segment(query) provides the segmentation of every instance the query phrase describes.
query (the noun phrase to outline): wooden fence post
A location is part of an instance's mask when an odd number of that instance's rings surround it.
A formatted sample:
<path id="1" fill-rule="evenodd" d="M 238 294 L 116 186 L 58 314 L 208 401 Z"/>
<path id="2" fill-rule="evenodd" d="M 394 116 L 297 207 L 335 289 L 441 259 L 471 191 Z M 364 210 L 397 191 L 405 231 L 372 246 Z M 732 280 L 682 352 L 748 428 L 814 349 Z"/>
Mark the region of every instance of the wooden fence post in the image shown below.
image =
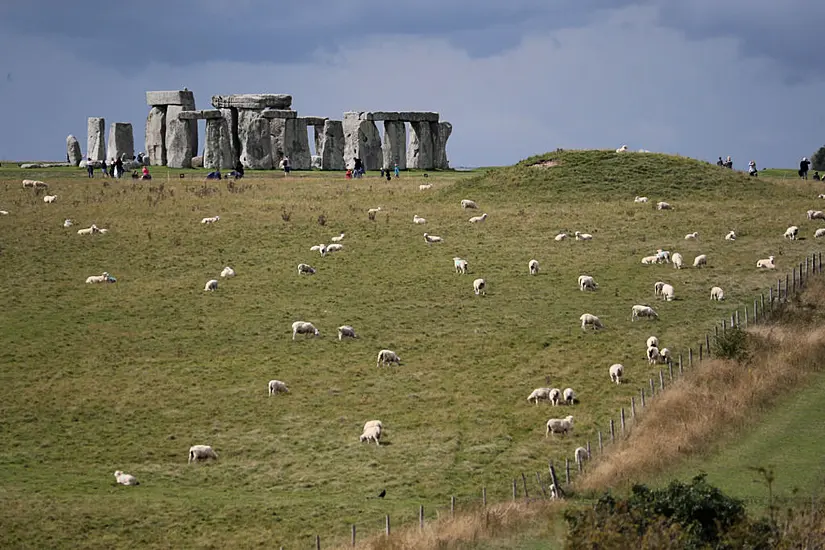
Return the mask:
<path id="1" fill-rule="evenodd" d="M 615 440 L 615 432 L 614 421 L 611 417 L 610 422 L 610 430 L 611 442 L 612 444 Z"/>
<path id="2" fill-rule="evenodd" d="M 655 396 L 655 385 L 652 378 L 649 379 L 650 393 L 651 397 Z"/>
<path id="3" fill-rule="evenodd" d="M 588 439 L 586 448 L 587 450 L 588 459 L 591 458 L 591 448 L 590 439 L 589 441 Z"/>
<path id="4" fill-rule="evenodd" d="M 626 426 L 625 425 L 626 421 L 625 416 L 625 411 L 623 407 L 620 410 L 620 416 L 621 434 L 624 435 Z"/>
<path id="5" fill-rule="evenodd" d="M 482 490 L 482 498 L 483 506 L 486 507 L 487 503 L 487 496 L 486 487 L 483 487 Z"/>
<path id="6" fill-rule="evenodd" d="M 749 320 L 748 315 L 748 309 L 747 304 L 744 309 L 744 327 L 747 328 Z"/>
<path id="7" fill-rule="evenodd" d="M 569 458 L 565 458 L 565 482 L 568 486 L 570 483 L 570 463 Z"/>
<path id="8" fill-rule="evenodd" d="M 640 399 L 642 408 L 646 407 L 645 406 L 645 388 L 641 388 L 640 393 Z"/>
<path id="9" fill-rule="evenodd" d="M 701 362 L 703 359 L 703 344 L 700 343 L 699 346 L 699 361 Z"/>
<path id="10" fill-rule="evenodd" d="M 386 514 L 385 519 L 385 532 L 386 536 L 389 536 L 391 531 L 390 520 L 390 516 Z"/>
<path id="11" fill-rule="evenodd" d="M 664 378 L 662 369 L 659 369 L 659 376 L 660 386 L 660 390 L 664 391 Z"/>
<path id="12" fill-rule="evenodd" d="M 724 318 L 722 321 L 722 332 L 723 336 L 725 335 L 726 331 L 726 321 Z"/>
<path id="13" fill-rule="evenodd" d="M 601 454 L 603 453 L 603 449 L 602 434 L 600 430 L 598 431 L 598 435 L 599 453 Z"/>
<path id="14" fill-rule="evenodd" d="M 512 500 L 515 501 L 517 497 L 517 483 L 515 477 L 512 481 Z"/>
<path id="15" fill-rule="evenodd" d="M 706 333 L 705 344 L 705 349 L 708 356 L 709 358 L 711 354 L 711 350 L 709 340 L 709 335 L 710 334 Z"/>
<path id="16" fill-rule="evenodd" d="M 693 360 L 692 362 L 693 355 L 692 348 L 689 348 L 688 361 L 688 367 L 691 368 L 692 368 L 693 364 L 692 366 Z"/>
<path id="17" fill-rule="evenodd" d="M 451 507 L 450 505 L 451 511 L 451 517 L 453 517 L 455 512 L 455 506 L 456 498 L 455 496 L 451 496 Z M 514 490 L 515 488 L 515 479 L 514 481 Z"/>
<path id="18" fill-rule="evenodd" d="M 794 265 L 792 272 L 791 279 L 791 295 L 795 294 L 796 290 L 797 269 Z"/>
<path id="19" fill-rule="evenodd" d="M 351 527 L 351 543 L 353 547 L 356 545 L 356 526 L 354 523 Z"/>
<path id="20" fill-rule="evenodd" d="M 758 322 L 757 302 L 756 298 L 755 300 L 754 298 L 753 315 L 753 321 L 754 323 Z"/>
<path id="21" fill-rule="evenodd" d="M 551 493 L 558 498 L 562 498 L 564 496 L 564 492 L 560 485 L 559 485 L 554 466 L 550 461 L 549 467 L 549 471 L 551 479 L 552 488 Z"/>
<path id="22" fill-rule="evenodd" d="M 419 519 L 420 529 L 423 530 L 424 528 L 424 506 L 420 504 L 419 511 Z"/>
<path id="23" fill-rule="evenodd" d="M 524 491 L 525 499 L 529 499 L 529 495 L 526 483 L 526 478 L 524 473 L 522 471 L 521 475 L 523 483 L 523 487 Z M 569 479 L 568 482 L 569 484 Z"/>
<path id="24" fill-rule="evenodd" d="M 789 285 L 789 276 L 786 272 L 785 283 L 785 302 L 787 302 L 789 297 L 788 291 Z"/>
<path id="25" fill-rule="evenodd" d="M 636 415 L 635 406 L 635 397 L 633 396 L 631 396 L 631 418 L 634 419 L 635 419 L 635 413 Z"/>
<path id="26" fill-rule="evenodd" d="M 320 550 L 321 549 L 320 536 L 321 535 L 316 535 L 316 545 L 315 543 L 316 550 Z"/>
<path id="27" fill-rule="evenodd" d="M 737 310 L 735 312 L 735 321 L 736 327 L 740 327 L 740 319 L 738 307 Z"/>
<path id="28" fill-rule="evenodd" d="M 761 316 L 763 319 L 765 315 L 764 312 L 765 306 L 764 293 L 760 293 L 760 304 Z"/>
<path id="29" fill-rule="evenodd" d="M 672 360 L 669 360 L 668 362 L 669 380 L 672 384 L 673 378 L 673 365 Z"/>
<path id="30" fill-rule="evenodd" d="M 680 352 L 679 357 L 679 359 L 678 368 L 680 376 L 683 375 L 683 370 L 682 355 Z"/>

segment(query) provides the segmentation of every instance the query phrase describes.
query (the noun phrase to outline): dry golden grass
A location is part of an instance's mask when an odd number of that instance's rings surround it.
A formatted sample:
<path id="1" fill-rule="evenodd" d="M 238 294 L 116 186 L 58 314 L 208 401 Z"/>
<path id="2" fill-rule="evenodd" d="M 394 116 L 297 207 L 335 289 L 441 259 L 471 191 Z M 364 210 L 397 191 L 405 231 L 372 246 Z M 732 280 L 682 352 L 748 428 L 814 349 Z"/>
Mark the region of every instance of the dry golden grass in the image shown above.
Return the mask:
<path id="1" fill-rule="evenodd" d="M 778 312 L 773 322 L 749 328 L 747 332 L 751 355 L 744 363 L 724 360 L 704 361 L 652 401 L 638 418 L 628 438 L 608 449 L 603 459 L 595 463 L 577 485 L 578 490 L 602 490 L 642 482 L 674 466 L 684 458 L 713 450 L 750 425 L 765 410 L 790 391 L 803 385 L 810 376 L 825 369 L 825 327 L 817 325 L 817 311 L 825 309 L 825 282 L 815 278 L 804 292 Z"/>

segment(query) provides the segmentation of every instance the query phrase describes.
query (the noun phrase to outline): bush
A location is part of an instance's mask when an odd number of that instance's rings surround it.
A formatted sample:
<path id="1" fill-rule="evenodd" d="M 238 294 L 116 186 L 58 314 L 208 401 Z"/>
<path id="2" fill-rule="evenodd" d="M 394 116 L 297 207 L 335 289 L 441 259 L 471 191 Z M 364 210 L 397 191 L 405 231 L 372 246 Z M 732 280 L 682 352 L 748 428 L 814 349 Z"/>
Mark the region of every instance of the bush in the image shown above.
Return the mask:
<path id="1" fill-rule="evenodd" d="M 818 149 L 811 157 L 812 166 L 814 170 L 822 171 L 825 170 L 825 146 Z"/>
<path id="2" fill-rule="evenodd" d="M 737 326 L 725 330 L 724 332 L 717 335 L 713 344 L 713 353 L 717 358 L 741 361 L 747 360 L 749 349 L 748 336 L 746 332 Z"/>

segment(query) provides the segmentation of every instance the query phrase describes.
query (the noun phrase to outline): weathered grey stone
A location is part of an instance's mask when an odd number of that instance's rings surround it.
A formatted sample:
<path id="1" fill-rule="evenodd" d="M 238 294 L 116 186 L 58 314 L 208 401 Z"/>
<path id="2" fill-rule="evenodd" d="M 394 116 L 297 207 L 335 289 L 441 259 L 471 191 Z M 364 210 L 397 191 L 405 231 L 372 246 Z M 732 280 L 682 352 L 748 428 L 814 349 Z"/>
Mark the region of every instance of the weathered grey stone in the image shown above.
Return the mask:
<path id="1" fill-rule="evenodd" d="M 324 130 L 324 123 L 313 125 L 314 137 L 315 151 L 316 155 L 320 156 L 323 142 Z"/>
<path id="2" fill-rule="evenodd" d="M 439 118 L 439 113 L 435 112 L 399 112 L 399 120 L 410 122 L 438 122 Z"/>
<path id="3" fill-rule="evenodd" d="M 204 166 L 204 157 L 202 156 L 196 156 L 191 159 L 192 168 L 203 168 Z"/>
<path id="4" fill-rule="evenodd" d="M 270 140 L 272 163 L 274 168 L 278 168 L 285 154 L 285 133 L 286 119 L 282 118 L 274 118 L 269 119 L 270 127 Z"/>
<path id="5" fill-rule="evenodd" d="M 132 124 L 130 123 L 115 122 L 111 124 L 108 140 L 107 158 L 112 159 L 119 159 L 123 158 L 131 160 L 135 154 L 134 149 L 134 140 Z"/>
<path id="6" fill-rule="evenodd" d="M 329 119 L 326 117 L 313 117 L 299 117 L 304 120 L 305 120 L 308 125 L 317 126 L 323 126 L 324 122 Z"/>
<path id="7" fill-rule="evenodd" d="M 308 141 L 308 128 L 306 120 L 302 118 L 288 119 L 284 121 L 284 154 L 290 158 L 290 165 L 293 170 L 307 170 L 311 169 L 311 154 Z"/>
<path id="8" fill-rule="evenodd" d="M 343 127 L 345 144 L 344 151 L 344 159 L 347 167 L 353 167 L 356 156 L 361 159 L 366 170 L 376 170 L 380 168 L 383 158 L 380 134 L 373 121 L 360 119 L 360 113 L 348 112 L 344 114 Z"/>
<path id="9" fill-rule="evenodd" d="M 297 111 L 285 109 L 266 109 L 261 112 L 261 116 L 270 119 L 291 119 L 297 117 Z"/>
<path id="10" fill-rule="evenodd" d="M 159 166 L 165 166 L 167 163 L 167 158 L 165 137 L 166 129 L 166 106 L 156 106 L 151 109 L 147 118 L 145 132 L 145 144 L 147 155 L 150 165 Z"/>
<path id="11" fill-rule="evenodd" d="M 364 112 L 358 112 L 360 120 L 381 121 L 395 121 L 418 122 L 438 122 L 440 115 L 436 112 L 422 112 L 418 111 L 408 112 L 397 112 L 368 111 Z"/>
<path id="12" fill-rule="evenodd" d="M 87 157 L 89 157 L 94 161 L 105 160 L 106 156 L 105 141 L 104 135 L 105 127 L 105 122 L 104 118 L 98 117 L 89 117 L 87 124 Z"/>
<path id="13" fill-rule="evenodd" d="M 215 109 L 213 110 L 201 110 L 183 111 L 177 116 L 181 120 L 204 120 L 208 119 L 221 118 L 222 114 L 220 110 Z"/>
<path id="14" fill-rule="evenodd" d="M 240 145 L 238 137 L 238 109 L 222 108 L 221 111 L 229 129 L 229 144 L 231 155 L 231 164 L 230 169 L 234 169 L 239 164 L 240 150 Z"/>
<path id="15" fill-rule="evenodd" d="M 327 120 L 324 125 L 321 131 L 321 142 L 317 150 L 320 157 L 321 155 L 321 170 L 345 170 L 346 166 L 344 160 L 344 147 L 345 141 L 342 121 Z"/>
<path id="16" fill-rule="evenodd" d="M 69 167 L 72 165 L 69 163 L 62 162 L 60 163 L 25 163 L 18 165 L 22 169 L 37 169 L 50 168 L 65 167 Z"/>
<path id="17" fill-rule="evenodd" d="M 212 169 L 234 169 L 235 165 L 235 161 L 231 146 L 231 135 L 228 121 L 224 117 L 217 119 L 206 119 L 205 148 L 203 162 L 204 167 Z"/>
<path id="18" fill-rule="evenodd" d="M 186 108 L 176 105 L 167 106 L 165 139 L 167 162 L 167 166 L 174 168 L 191 168 L 191 160 L 197 153 L 197 140 L 193 138 L 193 126 L 195 138 L 197 134 L 196 122 L 191 120 L 180 120 L 177 115 Z"/>
<path id="19" fill-rule="evenodd" d="M 235 94 L 226 96 L 216 95 L 212 97 L 212 105 L 217 108 L 259 109 L 271 108 L 276 109 L 290 109 L 292 102 L 292 96 L 287 94 Z"/>
<path id="20" fill-rule="evenodd" d="M 322 169 L 323 165 L 322 163 L 322 159 L 321 155 L 312 155 L 311 160 L 311 164 L 313 169 Z"/>
<path id="21" fill-rule="evenodd" d="M 449 162 L 446 151 L 446 145 L 452 131 L 452 125 L 448 122 L 440 122 L 436 123 L 431 123 L 431 130 L 433 130 L 433 145 L 434 169 L 449 169 Z"/>
<path id="22" fill-rule="evenodd" d="M 407 168 L 429 170 L 433 168 L 433 143 L 432 134 L 429 122 L 411 122 L 410 127 L 409 144 L 407 152 Z"/>
<path id="23" fill-rule="evenodd" d="M 260 111 L 245 109 L 238 109 L 238 135 L 240 146 L 240 161 L 244 167 L 252 169 L 273 169 L 273 164 L 270 131 L 270 121 L 262 117 Z"/>
<path id="24" fill-rule="evenodd" d="M 191 106 L 193 110 L 195 102 L 193 91 L 184 90 L 182 91 L 146 91 L 146 101 L 149 106 L 167 106 L 171 105 L 186 106 Z"/>
<path id="25" fill-rule="evenodd" d="M 78 166 L 83 159 L 79 142 L 75 136 L 69 135 L 66 140 L 67 150 L 67 159 L 69 163 L 74 166 Z"/>
<path id="26" fill-rule="evenodd" d="M 384 120 L 384 138 L 382 150 L 383 154 L 383 168 L 392 168 L 397 164 L 400 170 L 406 170 L 406 126 L 404 122 L 398 121 L 392 121 Z"/>

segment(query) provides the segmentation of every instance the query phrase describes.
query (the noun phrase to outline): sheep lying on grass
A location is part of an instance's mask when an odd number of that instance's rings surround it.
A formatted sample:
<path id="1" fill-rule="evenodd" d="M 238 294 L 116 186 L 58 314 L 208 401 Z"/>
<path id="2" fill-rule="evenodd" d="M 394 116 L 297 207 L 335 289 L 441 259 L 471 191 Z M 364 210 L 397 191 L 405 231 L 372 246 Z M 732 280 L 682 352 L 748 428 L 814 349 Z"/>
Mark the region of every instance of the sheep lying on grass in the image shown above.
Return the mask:
<path id="1" fill-rule="evenodd" d="M 825 221 L 825 212 L 816 210 L 808 210 L 807 212 L 807 216 L 808 220 L 819 219 L 824 219 Z"/>
<path id="2" fill-rule="evenodd" d="M 686 234 L 684 238 L 686 240 L 694 240 L 698 239 L 699 232 L 694 232 L 692 233 Z"/>
<path id="3" fill-rule="evenodd" d="M 756 266 L 758 268 L 771 269 L 775 269 L 774 258 L 773 254 L 766 259 L 761 259 L 757 261 Z"/>
<path id="4" fill-rule="evenodd" d="M 480 216 L 475 216 L 470 218 L 469 221 L 471 223 L 475 223 L 484 222 L 487 218 L 488 214 L 484 213 Z"/>
<path id="5" fill-rule="evenodd" d="M 731 230 L 725 237 L 725 240 L 732 241 L 736 240 L 736 236 L 737 238 L 735 231 Z"/>
<path id="6" fill-rule="evenodd" d="M 220 275 L 221 277 L 228 278 L 234 277 L 236 274 L 233 268 L 226 266 L 222 271 Z"/>
<path id="7" fill-rule="evenodd" d="M 114 472 L 114 474 L 117 483 L 122 485 L 129 486 L 136 486 L 140 484 L 133 475 L 127 474 L 119 470 Z"/>
<path id="8" fill-rule="evenodd" d="M 210 459 L 217 460 L 218 456 L 211 446 L 205 445 L 195 445 L 189 448 L 188 459 L 189 464 L 200 460 Z"/>
<path id="9" fill-rule="evenodd" d="M 94 276 L 88 276 L 85 282 L 88 284 L 95 283 L 101 283 L 108 282 L 110 276 L 108 272 L 103 272 L 103 275 Z"/>
<path id="10" fill-rule="evenodd" d="M 546 426 L 547 427 L 546 434 L 547 438 L 552 432 L 554 435 L 558 433 L 565 434 L 573 430 L 573 415 L 569 415 L 562 419 L 548 419 Z"/>
<path id="11" fill-rule="evenodd" d="M 423 184 L 419 185 L 419 190 L 427 190 L 432 188 L 432 184 Z"/>
<path id="12" fill-rule="evenodd" d="M 326 255 L 327 251 L 327 246 L 322 243 L 318 245 L 314 245 L 310 247 L 310 251 L 318 251 L 322 257 Z"/>
<path id="13" fill-rule="evenodd" d="M 270 380 L 268 384 L 269 396 L 279 393 L 283 392 L 288 394 L 289 390 L 285 383 L 279 380 Z"/>
<path id="14" fill-rule="evenodd" d="M 326 246 L 326 252 L 329 253 L 340 251 L 344 249 L 344 245 L 343 245 L 339 243 L 333 243 Z"/>
<path id="15" fill-rule="evenodd" d="M 380 367 L 382 364 L 388 367 L 391 363 L 395 363 L 396 365 L 400 365 L 400 358 L 395 352 L 390 350 L 385 349 L 378 352 L 377 361 L 376 367 Z"/>
<path id="16" fill-rule="evenodd" d="M 824 236 L 825 236 L 825 228 L 820 228 L 815 231 L 814 238 L 820 238 Z"/>
<path id="17" fill-rule="evenodd" d="M 657 210 L 671 210 L 672 206 L 668 203 L 663 201 L 659 202 L 658 202 L 656 206 Z"/>
<path id="18" fill-rule="evenodd" d="M 320 333 L 316 327 L 310 322 L 297 321 L 292 324 L 292 340 L 295 341 L 297 334 L 303 334 L 314 337 L 316 336 L 320 336 Z"/>
<path id="19" fill-rule="evenodd" d="M 204 217 L 201 221 L 202 224 L 211 224 L 215 223 L 220 220 L 220 216 L 216 216 L 212 217 Z"/>
<path id="20" fill-rule="evenodd" d="M 659 259 L 658 256 L 654 255 L 649 255 L 651 256 L 646 256 L 641 259 L 641 263 L 645 265 L 651 265 L 659 263 Z"/>
<path id="21" fill-rule="evenodd" d="M 90 235 L 99 232 L 99 230 L 95 224 L 92 224 L 92 226 L 88 228 L 78 230 L 77 233 L 79 235 Z"/>
<path id="22" fill-rule="evenodd" d="M 302 264 L 298 264 L 297 270 L 299 275 L 308 274 L 315 274 L 316 270 L 314 268 L 307 264 L 301 263 Z"/>
<path id="23" fill-rule="evenodd" d="M 634 199 L 634 203 L 647 203 L 648 201 L 648 197 L 644 197 L 636 196 Z"/>
<path id="24" fill-rule="evenodd" d="M 414 215 L 414 216 L 413 220 L 414 224 L 426 224 L 427 222 L 428 221 L 424 218 L 417 215 Z"/>
<path id="25" fill-rule="evenodd" d="M 341 232 L 340 235 L 333 237 L 330 240 L 333 242 L 339 242 L 343 240 L 345 236 L 345 233 Z"/>
<path id="26" fill-rule="evenodd" d="M 49 204 L 54 203 L 57 197 L 56 195 L 45 195 L 43 198 L 44 203 Z"/>
<path id="27" fill-rule="evenodd" d="M 559 242 L 567 238 L 569 236 L 565 233 L 558 233 L 554 238 L 555 241 Z"/>
<path id="28" fill-rule="evenodd" d="M 593 235 L 588 233 L 582 233 L 578 231 L 574 232 L 575 237 L 575 241 L 576 240 L 588 241 L 593 239 Z"/>
<path id="29" fill-rule="evenodd" d="M 464 209 L 478 209 L 477 205 L 474 201 L 467 199 L 463 199 L 465 200 L 461 200 L 461 207 Z"/>
<path id="30" fill-rule="evenodd" d="M 428 233 L 424 233 L 425 242 L 430 243 L 438 243 L 443 241 L 442 237 L 433 235 L 429 235 Z"/>

